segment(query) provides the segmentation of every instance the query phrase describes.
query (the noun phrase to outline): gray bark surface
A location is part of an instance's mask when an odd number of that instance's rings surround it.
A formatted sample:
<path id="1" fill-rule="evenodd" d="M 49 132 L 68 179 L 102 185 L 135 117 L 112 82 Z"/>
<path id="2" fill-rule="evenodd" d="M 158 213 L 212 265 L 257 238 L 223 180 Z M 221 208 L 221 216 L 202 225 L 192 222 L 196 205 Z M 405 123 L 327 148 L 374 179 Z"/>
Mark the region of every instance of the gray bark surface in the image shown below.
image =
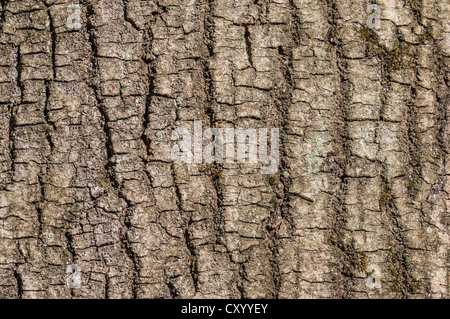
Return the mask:
<path id="1" fill-rule="evenodd" d="M 381 29 L 367 28 L 367 6 L 375 1 L 355 0 L 63 0 L 1 0 L 0 23 L 0 298 L 449 298 L 450 191 L 449 132 L 450 0 L 379 0 Z M 260 174 L 260 164 L 175 164 L 169 149 L 173 129 L 182 126 L 193 128 L 194 120 L 202 120 L 205 128 L 280 128 L 280 168 L 275 175 Z M 67 285 L 67 266 L 78 265 L 81 270 L 81 288 L 71 289 Z M 73 3 L 80 6 L 80 28 L 67 27 Z M 371 264 L 379 267 L 381 288 L 370 288 Z"/>

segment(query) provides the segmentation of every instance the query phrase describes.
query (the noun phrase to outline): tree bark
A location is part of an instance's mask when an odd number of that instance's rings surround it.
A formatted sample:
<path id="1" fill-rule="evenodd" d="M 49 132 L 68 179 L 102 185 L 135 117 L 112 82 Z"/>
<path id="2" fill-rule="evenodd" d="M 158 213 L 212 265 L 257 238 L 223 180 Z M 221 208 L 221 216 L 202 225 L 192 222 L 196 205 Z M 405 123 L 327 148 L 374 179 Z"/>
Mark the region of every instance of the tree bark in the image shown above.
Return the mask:
<path id="1" fill-rule="evenodd" d="M 112 0 L 2 0 L 0 22 L 0 298 L 449 298 L 450 193 L 449 132 L 450 0 Z M 203 128 L 280 128 L 280 166 L 274 175 L 261 174 L 261 164 L 206 163 L 180 164 L 171 160 L 171 133 L 180 126 L 193 130 L 195 120 L 202 120 Z M 379 28 L 370 28 L 369 4 L 378 4 L 381 19 Z M 67 284 L 73 275 L 71 265 L 79 266 L 81 283 L 79 289 Z"/>

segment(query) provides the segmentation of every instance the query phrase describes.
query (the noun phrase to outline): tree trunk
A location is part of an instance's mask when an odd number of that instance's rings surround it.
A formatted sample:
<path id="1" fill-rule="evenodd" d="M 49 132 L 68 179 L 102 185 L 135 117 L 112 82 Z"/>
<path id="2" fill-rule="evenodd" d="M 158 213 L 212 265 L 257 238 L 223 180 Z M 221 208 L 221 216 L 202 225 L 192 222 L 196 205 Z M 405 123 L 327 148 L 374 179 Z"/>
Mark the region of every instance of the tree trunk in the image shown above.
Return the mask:
<path id="1" fill-rule="evenodd" d="M 2 0 L 0 26 L 0 298 L 449 298 L 450 191 L 449 132 L 450 0 L 438 0 L 196 0 Z M 171 155 L 173 131 L 183 126 L 193 133 L 196 119 L 206 128 L 279 128 L 279 169 L 270 175 L 261 172 L 262 163 L 176 163 Z"/>

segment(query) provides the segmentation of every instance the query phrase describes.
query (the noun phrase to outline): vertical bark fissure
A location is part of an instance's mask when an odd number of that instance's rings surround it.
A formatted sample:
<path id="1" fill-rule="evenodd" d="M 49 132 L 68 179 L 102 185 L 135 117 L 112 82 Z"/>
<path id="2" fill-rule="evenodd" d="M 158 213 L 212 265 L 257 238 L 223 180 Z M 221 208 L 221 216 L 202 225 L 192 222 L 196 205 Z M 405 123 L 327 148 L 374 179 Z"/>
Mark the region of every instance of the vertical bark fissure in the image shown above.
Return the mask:
<path id="1" fill-rule="evenodd" d="M 16 53 L 16 70 L 17 72 L 16 85 L 19 89 L 20 97 L 18 103 L 12 103 L 10 107 L 9 130 L 8 134 L 9 138 L 10 146 L 11 173 L 11 181 L 14 177 L 16 156 L 15 136 L 16 120 L 15 114 L 17 107 L 23 103 L 24 85 L 22 81 L 22 58 L 20 52 L 20 45 L 18 45 Z"/>
<path id="2" fill-rule="evenodd" d="M 253 59 L 252 46 L 250 38 L 249 24 L 244 24 L 244 34 L 245 44 L 248 60 L 251 67 L 254 68 Z"/>
<path id="3" fill-rule="evenodd" d="M 189 267 L 191 276 L 193 281 L 195 292 L 197 293 L 199 288 L 198 273 L 198 258 L 195 247 L 193 244 L 193 240 L 190 233 L 189 229 L 192 223 L 192 219 L 191 217 L 186 225 L 184 231 L 184 237 L 187 249 L 188 249 L 189 253 Z"/>
<path id="4" fill-rule="evenodd" d="M 92 70 L 91 78 L 88 84 L 93 91 L 96 102 L 96 107 L 102 116 L 103 124 L 103 129 L 105 136 L 105 147 L 107 151 L 107 162 L 105 169 L 108 174 L 113 185 L 118 190 L 120 186 L 118 182 L 114 177 L 113 166 L 112 159 L 114 155 L 114 149 L 113 149 L 111 133 L 109 129 L 109 118 L 102 101 L 102 95 L 98 84 L 99 68 L 97 59 L 98 55 L 98 48 L 95 34 L 96 30 L 93 21 L 95 14 L 92 3 L 88 2 L 86 5 L 87 11 L 87 31 L 89 35 L 89 41 L 91 48 L 91 55 Z"/>
<path id="5" fill-rule="evenodd" d="M 337 145 L 337 158 L 336 177 L 338 182 L 336 186 L 336 192 L 334 196 L 336 204 L 334 220 L 331 229 L 331 244 L 335 246 L 341 256 L 341 265 L 338 266 L 342 279 L 339 290 L 335 293 L 337 298 L 348 298 L 352 281 L 353 273 L 350 265 L 351 261 L 351 255 L 342 239 L 342 231 L 346 222 L 347 211 L 345 201 L 347 193 L 347 179 L 348 177 L 346 173 L 349 153 L 347 142 L 348 136 L 346 104 L 346 91 L 345 82 L 347 81 L 345 76 L 346 68 L 345 59 L 342 54 L 341 42 L 334 37 L 338 31 L 338 22 L 340 18 L 337 6 L 334 0 L 326 0 L 328 15 L 328 22 L 330 26 L 327 41 L 332 47 L 333 53 L 335 58 L 334 62 L 337 70 L 338 86 L 338 90 L 336 98 L 335 124 Z"/>
<path id="6" fill-rule="evenodd" d="M 74 264 L 76 263 L 76 253 L 75 249 L 73 245 L 73 236 L 68 229 L 64 234 L 66 240 L 67 248 L 67 249 L 71 255 L 71 259 L 73 265 Z M 70 290 L 70 294 L 72 298 L 75 297 L 75 289 L 71 288 Z"/>
<path id="7" fill-rule="evenodd" d="M 149 26 L 144 34 L 143 40 L 148 43 L 148 46 L 143 49 L 147 52 L 144 52 L 145 56 L 142 57 L 142 59 L 145 64 L 147 68 L 147 84 L 148 90 L 146 98 L 145 107 L 145 111 L 143 117 L 143 132 L 141 138 L 145 146 L 146 150 L 146 155 L 147 157 L 144 162 L 147 163 L 150 155 L 151 145 L 151 141 L 147 134 L 147 131 L 150 119 L 150 111 L 153 97 L 155 93 L 154 90 L 154 75 L 156 72 L 153 65 L 153 59 L 152 46 L 153 36 L 152 31 Z"/>
<path id="8" fill-rule="evenodd" d="M 0 15 L 0 31 L 3 32 L 3 28 L 4 24 L 6 21 L 6 8 L 9 2 L 9 0 L 1 0 L 1 4 L 2 8 Z"/>
<path id="9" fill-rule="evenodd" d="M 46 96 L 44 105 L 44 109 L 43 111 L 45 120 L 47 125 L 46 130 L 46 134 L 47 140 L 49 144 L 50 150 L 50 155 L 52 155 L 54 148 L 54 144 L 52 138 L 51 131 L 49 125 L 50 125 L 54 132 L 56 129 L 55 124 L 50 122 L 49 110 L 48 108 L 51 94 L 50 90 L 50 86 L 53 81 L 56 81 L 56 39 L 57 37 L 51 12 L 51 6 L 44 0 L 44 4 L 46 7 L 47 15 L 49 23 L 49 31 L 51 35 L 51 56 L 53 76 L 52 81 L 46 80 L 45 83 L 45 96 Z"/>
<path id="10" fill-rule="evenodd" d="M 14 269 L 13 273 L 16 280 L 17 288 L 17 297 L 18 299 L 22 299 L 23 294 L 24 290 L 23 285 L 23 280 L 21 275 L 18 271 L 17 269 Z"/>
<path id="11" fill-rule="evenodd" d="M 137 287 L 137 283 L 139 275 L 139 265 L 137 257 L 132 248 L 131 243 L 127 234 L 130 230 L 131 226 L 128 213 L 133 204 L 122 194 L 122 186 L 117 177 L 114 168 L 113 158 L 115 154 L 113 144 L 111 132 L 109 125 L 110 120 L 102 100 L 102 93 L 99 87 L 99 82 L 98 47 L 96 33 L 97 31 L 94 24 L 95 13 L 93 5 L 90 1 L 85 4 L 87 11 L 87 29 L 89 41 L 91 47 L 92 71 L 90 82 L 88 83 L 93 91 L 96 102 L 96 106 L 99 112 L 102 116 L 103 124 L 103 129 L 105 136 L 105 145 L 107 153 L 107 163 L 105 167 L 106 172 L 112 185 L 117 192 L 118 197 L 126 203 L 126 207 L 123 209 L 122 226 L 120 232 L 120 244 L 126 255 L 130 261 L 133 269 L 132 280 L 132 291 L 134 300 L 138 298 Z"/>

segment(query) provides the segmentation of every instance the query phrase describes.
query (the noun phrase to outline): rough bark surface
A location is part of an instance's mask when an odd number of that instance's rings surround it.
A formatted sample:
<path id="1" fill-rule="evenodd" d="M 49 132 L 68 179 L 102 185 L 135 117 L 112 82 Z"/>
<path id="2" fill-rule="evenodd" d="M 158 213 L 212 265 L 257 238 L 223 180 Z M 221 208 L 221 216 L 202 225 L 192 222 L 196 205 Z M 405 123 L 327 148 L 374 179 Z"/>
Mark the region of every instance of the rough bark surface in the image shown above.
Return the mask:
<path id="1" fill-rule="evenodd" d="M 450 0 L 159 0 L 2 0 L 0 19 L 0 298 L 449 298 L 450 191 L 449 132 Z M 280 128 L 280 170 L 272 176 L 262 175 L 257 164 L 175 164 L 170 157 L 171 131 L 180 126 L 191 127 L 200 118 L 205 127 Z M 381 29 L 367 29 L 367 5 L 377 3 L 381 10 Z M 81 267 L 81 288 L 71 289 L 66 285 L 68 264 Z M 369 288 L 370 264 L 381 269 L 381 288 Z M 67 27 L 73 3 L 80 6 L 80 28 Z"/>

